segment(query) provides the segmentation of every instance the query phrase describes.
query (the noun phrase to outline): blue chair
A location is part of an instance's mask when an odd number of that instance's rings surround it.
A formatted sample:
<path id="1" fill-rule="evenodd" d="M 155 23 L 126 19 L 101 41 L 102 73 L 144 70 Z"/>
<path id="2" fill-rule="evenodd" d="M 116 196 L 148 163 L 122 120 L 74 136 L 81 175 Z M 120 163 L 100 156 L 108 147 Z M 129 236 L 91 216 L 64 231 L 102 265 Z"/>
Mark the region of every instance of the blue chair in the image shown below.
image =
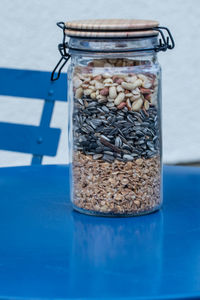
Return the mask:
<path id="1" fill-rule="evenodd" d="M 50 72 L 27 70 L 23 70 L 0 68 L 0 95 L 18 97 L 24 97 L 30 99 L 38 99 L 45 100 L 39 126 L 35 126 L 16 124 L 12 124 L 4 122 L 0 122 L 0 149 L 25 153 L 33 154 L 32 160 L 31 164 L 41 164 L 44 155 L 51 156 L 55 156 L 57 152 L 61 131 L 59 128 L 49 128 L 53 112 L 55 101 L 67 101 L 67 74 L 61 74 L 60 79 L 54 82 L 50 82 Z"/>

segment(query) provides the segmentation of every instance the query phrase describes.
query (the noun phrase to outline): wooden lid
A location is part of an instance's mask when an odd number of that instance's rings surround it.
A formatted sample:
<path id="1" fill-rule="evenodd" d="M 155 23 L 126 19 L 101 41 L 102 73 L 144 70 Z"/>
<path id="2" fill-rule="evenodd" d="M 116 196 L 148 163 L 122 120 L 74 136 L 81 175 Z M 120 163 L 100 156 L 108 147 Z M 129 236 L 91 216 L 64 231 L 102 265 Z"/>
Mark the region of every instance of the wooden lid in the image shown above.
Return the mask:
<path id="1" fill-rule="evenodd" d="M 122 19 L 99 19 L 97 20 L 84 20 L 67 22 L 65 25 L 66 27 L 65 34 L 72 37 L 82 37 L 99 38 L 104 37 L 108 38 L 117 37 L 121 38 L 132 37 L 142 37 L 156 35 L 159 33 L 156 31 L 150 30 L 150 29 L 159 25 L 158 21 L 148 20 Z"/>

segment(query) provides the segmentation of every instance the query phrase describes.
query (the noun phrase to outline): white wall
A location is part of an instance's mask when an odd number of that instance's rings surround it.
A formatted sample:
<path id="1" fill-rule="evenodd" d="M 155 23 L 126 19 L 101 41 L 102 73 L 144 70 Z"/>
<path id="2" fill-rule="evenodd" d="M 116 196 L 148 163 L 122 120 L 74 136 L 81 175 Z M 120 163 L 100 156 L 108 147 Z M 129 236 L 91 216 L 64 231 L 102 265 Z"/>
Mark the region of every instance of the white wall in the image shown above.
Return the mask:
<path id="1" fill-rule="evenodd" d="M 54 25 L 58 21 L 64 21 L 76 19 L 99 18 L 139 18 L 160 20 L 161 24 L 169 27 L 176 41 L 176 49 L 158 55 L 163 68 L 163 114 L 164 148 L 164 161 L 169 163 L 200 160 L 200 124 L 199 120 L 200 110 L 199 90 L 200 86 L 200 63 L 199 58 L 200 36 L 200 0 L 170 0 L 166 1 L 158 0 L 88 0 L 84 1 L 68 0 L 0 0 L 0 39 L 1 43 L 0 52 L 0 66 L 5 67 L 46 70 L 52 70 L 58 59 L 57 45 L 61 38 L 61 31 Z M 9 121 L 13 122 L 37 124 L 41 107 L 38 102 L 21 99 L 14 101 L 8 97 L 0 97 L 0 121 Z M 61 126 L 64 130 L 57 158 L 45 158 L 45 163 L 66 163 L 66 115 L 67 105 L 63 103 L 56 105 L 52 126 Z M 16 164 L 29 164 L 30 156 L 21 154 L 1 152 L 0 159 L 0 166 Z"/>

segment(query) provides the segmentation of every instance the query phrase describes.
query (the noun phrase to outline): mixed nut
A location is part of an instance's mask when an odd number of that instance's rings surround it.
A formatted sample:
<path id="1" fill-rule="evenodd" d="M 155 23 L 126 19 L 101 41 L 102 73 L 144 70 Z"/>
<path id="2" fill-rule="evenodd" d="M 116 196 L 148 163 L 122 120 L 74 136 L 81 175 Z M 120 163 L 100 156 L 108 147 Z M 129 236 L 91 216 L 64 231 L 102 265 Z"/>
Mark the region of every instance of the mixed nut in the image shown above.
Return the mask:
<path id="1" fill-rule="evenodd" d="M 87 67 L 79 67 L 75 68 L 73 79 L 74 106 L 73 113 L 73 138 L 74 148 L 73 171 L 74 182 L 73 201 L 74 207 L 79 210 L 84 210 L 91 214 L 116 215 L 134 215 L 141 214 L 156 210 L 160 205 L 160 128 L 159 109 L 157 101 L 158 93 L 158 79 L 156 75 L 148 70 L 147 66 L 138 68 L 133 66 L 141 65 L 136 61 L 123 59 L 107 60 L 99 59 L 89 63 Z"/>

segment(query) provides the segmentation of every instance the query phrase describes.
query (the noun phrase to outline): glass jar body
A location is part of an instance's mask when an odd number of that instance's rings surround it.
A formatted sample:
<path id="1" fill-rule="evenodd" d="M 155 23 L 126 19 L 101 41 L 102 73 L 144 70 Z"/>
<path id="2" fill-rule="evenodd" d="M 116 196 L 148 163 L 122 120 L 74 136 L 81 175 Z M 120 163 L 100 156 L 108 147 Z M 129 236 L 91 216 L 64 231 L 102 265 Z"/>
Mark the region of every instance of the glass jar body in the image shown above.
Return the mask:
<path id="1" fill-rule="evenodd" d="M 92 53 L 85 51 L 71 51 L 72 60 L 68 72 L 69 126 L 69 151 L 71 166 L 71 200 L 75 210 L 89 214 L 103 216 L 132 216 L 146 214 L 158 210 L 162 203 L 162 152 L 161 129 L 161 70 L 154 52 L 143 52 L 97 53 Z M 100 41 L 101 45 L 84 41 L 84 47 L 93 47 L 97 50 L 104 43 L 104 49 L 113 46 L 109 41 Z M 119 48 L 126 41 L 111 41 Z M 131 42 L 137 47 L 141 47 L 141 42 L 135 41 Z M 145 42 L 153 43 L 155 38 L 149 39 Z M 125 49 L 131 45 L 129 40 Z"/>

